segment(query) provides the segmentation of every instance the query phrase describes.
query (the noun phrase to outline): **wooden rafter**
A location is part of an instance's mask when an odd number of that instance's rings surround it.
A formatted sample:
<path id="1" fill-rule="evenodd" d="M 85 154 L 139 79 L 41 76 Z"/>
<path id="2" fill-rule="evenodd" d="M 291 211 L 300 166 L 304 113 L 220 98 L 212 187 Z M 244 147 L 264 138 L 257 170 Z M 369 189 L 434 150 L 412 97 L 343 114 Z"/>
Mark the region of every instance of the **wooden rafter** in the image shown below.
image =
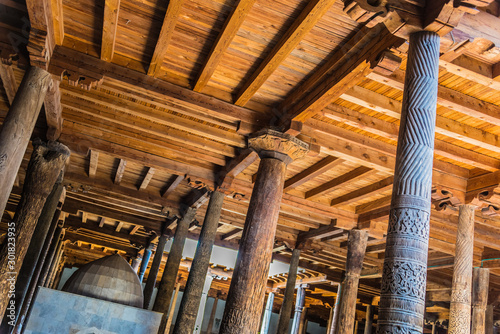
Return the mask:
<path id="1" fill-rule="evenodd" d="M 168 6 L 159 36 L 156 45 L 148 70 L 147 74 L 154 77 L 158 75 L 159 73 L 169 45 L 177 22 L 180 10 L 184 0 L 172 0 L 168 2 Z"/>
<path id="2" fill-rule="evenodd" d="M 169 185 L 163 194 L 162 197 L 167 198 L 173 193 L 178 186 L 185 178 L 185 176 L 183 175 L 176 175 L 173 180 Z"/>
<path id="3" fill-rule="evenodd" d="M 330 204 L 333 206 L 341 204 L 342 205 L 349 204 L 353 202 L 358 201 L 364 198 L 374 195 L 374 194 L 383 192 L 392 188 L 394 177 L 390 176 L 382 180 L 341 196 L 332 199 Z"/>
<path id="4" fill-rule="evenodd" d="M 103 28 L 101 46 L 101 59 L 105 61 L 111 62 L 113 57 L 116 39 L 116 35 L 118 26 L 118 21 L 120 5 L 120 0 L 105 0 L 104 11 L 103 24 Z"/>
<path id="5" fill-rule="evenodd" d="M 98 164 L 98 162 L 99 152 L 95 150 L 90 150 L 89 170 L 88 173 L 88 174 L 90 178 L 94 178 L 96 175 Z"/>
<path id="6" fill-rule="evenodd" d="M 155 173 L 156 169 L 152 167 L 148 167 L 148 171 L 144 177 L 139 188 L 141 190 L 145 190 L 149 184 Z"/>
<path id="7" fill-rule="evenodd" d="M 0 78 L 2 82 L 9 104 L 11 105 L 14 99 L 15 95 L 17 91 L 17 85 L 12 65 L 8 65 L 0 63 Z"/>
<path id="8" fill-rule="evenodd" d="M 237 4 L 227 19 L 211 50 L 196 81 L 193 90 L 200 93 L 208 83 L 210 79 L 217 67 L 224 53 L 230 45 L 242 23 L 243 23 L 250 10 L 255 2 L 255 0 L 239 0 Z"/>
<path id="9" fill-rule="evenodd" d="M 337 189 L 346 183 L 355 180 L 355 179 L 374 171 L 373 169 L 365 166 L 360 166 L 340 176 L 335 178 L 328 182 L 306 192 L 305 197 L 307 199 L 314 197 L 327 192 L 331 192 L 336 189 Z"/>
<path id="10" fill-rule="evenodd" d="M 315 164 L 307 169 L 299 173 L 293 177 L 285 181 L 284 192 L 286 192 L 297 187 L 318 176 L 324 173 L 338 165 L 342 164 L 344 161 L 336 157 L 328 156 L 319 162 Z"/>
<path id="11" fill-rule="evenodd" d="M 52 18 L 54 30 L 54 37 L 56 45 L 62 45 L 64 38 L 64 26 L 63 5 L 62 0 L 51 0 Z"/>
<path id="12" fill-rule="evenodd" d="M 118 185 L 120 184 L 124 174 L 127 162 L 125 159 L 120 159 L 119 165 L 118 165 L 114 179 L 114 184 Z"/>
<path id="13" fill-rule="evenodd" d="M 333 4 L 337 0 L 314 0 L 308 2 L 305 8 L 270 53 L 260 65 L 259 67 L 245 83 L 243 87 L 239 92 L 234 103 L 240 106 L 244 106 L 284 60 L 293 50 L 308 32 L 315 26 L 317 22 Z"/>
<path id="14" fill-rule="evenodd" d="M 54 141 L 58 139 L 62 131 L 63 121 L 62 114 L 61 95 L 59 87 L 60 81 L 56 80 L 52 80 L 44 100 L 44 105 L 47 124 L 48 128 L 47 133 L 47 139 Z"/>

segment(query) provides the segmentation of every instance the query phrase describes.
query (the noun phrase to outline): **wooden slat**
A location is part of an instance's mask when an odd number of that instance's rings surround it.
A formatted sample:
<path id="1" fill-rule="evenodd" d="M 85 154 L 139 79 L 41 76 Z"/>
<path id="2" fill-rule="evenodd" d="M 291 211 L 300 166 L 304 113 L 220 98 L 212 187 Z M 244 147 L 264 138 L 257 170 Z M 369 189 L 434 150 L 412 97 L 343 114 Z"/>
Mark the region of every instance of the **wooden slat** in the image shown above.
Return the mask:
<path id="1" fill-rule="evenodd" d="M 314 178 L 326 172 L 336 166 L 343 163 L 344 160 L 332 156 L 328 156 L 319 162 L 310 167 L 291 178 L 285 181 L 284 192 L 286 192 L 297 187 Z"/>
<path id="2" fill-rule="evenodd" d="M 63 120 L 62 115 L 61 95 L 59 87 L 60 81 L 56 80 L 52 80 L 44 100 L 44 105 L 47 124 L 48 128 L 47 133 L 47 139 L 54 141 L 58 139 L 62 131 Z"/>
<path id="3" fill-rule="evenodd" d="M 155 168 L 149 166 L 147 174 L 144 177 L 139 188 L 141 190 L 145 190 L 149 184 L 155 173 Z"/>
<path id="4" fill-rule="evenodd" d="M 114 180 L 114 184 L 118 185 L 120 184 L 124 174 L 127 162 L 126 160 L 122 159 L 121 158 L 117 169 L 116 172 Z"/>
<path id="5" fill-rule="evenodd" d="M 313 189 L 306 192 L 305 197 L 307 199 L 320 195 L 324 193 L 331 192 L 336 189 L 337 189 L 346 183 L 360 177 L 369 172 L 374 170 L 368 167 L 361 166 L 332 180 Z"/>
<path id="6" fill-rule="evenodd" d="M 158 75 L 159 73 L 169 45 L 177 22 L 180 10 L 184 0 L 169 0 L 167 9 L 163 23 L 156 45 L 148 70 L 147 74 L 154 77 Z"/>
<path id="7" fill-rule="evenodd" d="M 163 194 L 162 197 L 167 198 L 173 193 L 180 183 L 184 180 L 185 176 L 183 175 L 176 175 L 174 178 L 174 179 L 169 185 Z"/>
<path id="8" fill-rule="evenodd" d="M 216 41 L 215 41 L 195 84 L 193 90 L 200 93 L 207 84 L 217 67 L 224 53 L 227 49 L 247 16 L 256 0 L 239 0 L 231 13 L 225 22 L 221 32 L 218 36 Z"/>
<path id="9" fill-rule="evenodd" d="M 11 65 L 1 64 L 0 62 L 0 78 L 2 81 L 3 86 L 9 103 L 11 105 L 14 99 L 15 95 L 17 91 L 17 85 L 15 77 L 12 66 Z"/>
<path id="10" fill-rule="evenodd" d="M 271 75 L 292 51 L 308 32 L 315 26 L 317 22 L 335 2 L 337 0 L 311 0 L 291 26 L 270 53 L 246 82 L 236 97 L 235 104 L 243 107 Z"/>
<path id="11" fill-rule="evenodd" d="M 88 170 L 89 177 L 94 178 L 96 174 L 98 165 L 98 162 L 99 152 L 95 150 L 90 150 L 90 154 L 89 171 Z"/>
<path id="12" fill-rule="evenodd" d="M 338 197 L 333 199 L 330 204 L 333 206 L 341 204 L 349 204 L 353 202 L 358 201 L 364 198 L 374 195 L 374 194 L 383 192 L 392 188 L 394 177 L 392 176 L 367 186 L 361 188 L 347 194 Z"/>
<path id="13" fill-rule="evenodd" d="M 101 58 L 102 60 L 111 62 L 113 57 L 116 39 L 116 35 L 118 24 L 118 20 L 120 5 L 120 0 L 105 0 L 104 11 L 103 24 L 103 28 L 101 46 Z"/>
<path id="14" fill-rule="evenodd" d="M 62 0 L 51 0 L 52 18 L 53 27 L 54 31 L 54 37 L 56 45 L 62 45 L 64 38 L 64 26 L 63 5 Z"/>

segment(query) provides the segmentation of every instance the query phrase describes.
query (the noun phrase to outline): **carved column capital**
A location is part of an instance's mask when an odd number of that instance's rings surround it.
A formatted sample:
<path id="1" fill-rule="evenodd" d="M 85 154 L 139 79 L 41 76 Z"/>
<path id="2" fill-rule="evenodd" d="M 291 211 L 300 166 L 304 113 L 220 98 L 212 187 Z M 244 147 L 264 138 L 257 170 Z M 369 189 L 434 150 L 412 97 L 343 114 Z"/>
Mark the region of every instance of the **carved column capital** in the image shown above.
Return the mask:
<path id="1" fill-rule="evenodd" d="M 438 187 L 433 187 L 431 195 L 432 203 L 434 207 L 437 211 L 443 211 L 446 213 L 452 213 L 458 211 L 458 207 L 463 204 L 464 204 L 464 200 L 462 196 L 451 189 L 447 189 L 441 186 L 436 186 Z"/>
<path id="2" fill-rule="evenodd" d="M 288 164 L 297 159 L 304 157 L 309 152 L 309 145 L 293 136 L 277 131 L 270 129 L 265 129 L 250 135 L 248 141 L 248 146 L 253 150 L 257 152 L 261 158 L 276 158 Z"/>

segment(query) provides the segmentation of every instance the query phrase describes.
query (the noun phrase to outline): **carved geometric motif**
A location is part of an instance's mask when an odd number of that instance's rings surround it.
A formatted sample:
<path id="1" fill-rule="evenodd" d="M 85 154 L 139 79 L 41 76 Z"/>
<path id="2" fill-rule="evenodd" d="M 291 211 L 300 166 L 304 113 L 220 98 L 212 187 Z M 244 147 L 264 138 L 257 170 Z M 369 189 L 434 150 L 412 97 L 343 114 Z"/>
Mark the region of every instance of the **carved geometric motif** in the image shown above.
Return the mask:
<path id="1" fill-rule="evenodd" d="M 417 263 L 404 261 L 385 261 L 383 269 L 383 277 L 386 278 L 382 281 L 381 294 L 396 294 L 401 297 L 411 297 L 416 299 L 425 300 L 427 267 Z"/>
<path id="2" fill-rule="evenodd" d="M 399 235 L 405 235 L 418 236 L 424 239 L 427 239 L 429 234 L 429 212 L 423 210 L 419 210 L 411 208 L 399 208 L 393 209 L 390 213 L 388 229 L 388 233 L 396 233 Z"/>

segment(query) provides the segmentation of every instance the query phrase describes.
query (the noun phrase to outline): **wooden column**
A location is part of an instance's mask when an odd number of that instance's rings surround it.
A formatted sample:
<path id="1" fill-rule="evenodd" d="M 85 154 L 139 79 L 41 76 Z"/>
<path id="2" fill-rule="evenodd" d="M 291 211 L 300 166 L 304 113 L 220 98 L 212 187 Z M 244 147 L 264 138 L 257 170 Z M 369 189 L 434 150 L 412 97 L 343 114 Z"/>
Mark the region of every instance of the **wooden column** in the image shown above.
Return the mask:
<path id="1" fill-rule="evenodd" d="M 148 246 L 144 251 L 143 257 L 141 263 L 139 272 L 138 276 L 141 283 L 143 282 L 144 276 L 148 266 L 152 253 L 151 245 L 148 245 Z"/>
<path id="2" fill-rule="evenodd" d="M 55 142 L 44 143 L 36 142 L 34 148 L 28 167 L 22 194 L 13 221 L 8 226 L 16 232 L 9 236 L 0 253 L 0 318 L 3 318 L 4 313 L 8 304 L 12 302 L 9 292 L 15 283 L 26 253 L 37 221 L 40 215 L 46 200 L 53 188 L 66 160 L 70 154 L 69 150 L 62 144 Z M 8 192 L 6 188 L 2 188 L 4 192 Z"/>
<path id="3" fill-rule="evenodd" d="M 469 205 L 459 205 L 459 218 L 457 231 L 456 250 L 454 265 L 451 299 L 448 333 L 452 334 L 469 334 L 470 332 L 472 275 L 473 257 L 474 221 L 474 214 L 475 206 Z"/>
<path id="4" fill-rule="evenodd" d="M 46 282 L 48 281 L 53 262 L 54 262 L 59 249 L 58 247 L 64 236 L 64 230 L 62 226 L 57 226 L 53 237 L 51 241 L 49 246 L 48 251 L 45 262 L 41 271 L 38 281 L 38 286 L 46 286 Z"/>
<path id="5" fill-rule="evenodd" d="M 236 263 L 227 299 L 223 318 L 221 323 L 220 334 L 239 334 L 256 333 L 260 322 L 261 308 L 265 294 L 265 290 L 271 258 L 280 205 L 283 192 L 286 164 L 297 158 L 302 157 L 308 152 L 308 145 L 289 135 L 271 130 L 264 130 L 249 136 L 249 146 L 260 154 L 261 159 L 243 231 Z"/>
<path id="6" fill-rule="evenodd" d="M 167 320 L 165 327 L 165 328 L 162 333 L 161 328 L 158 333 L 159 334 L 169 334 L 170 332 L 171 325 L 173 321 L 173 317 L 175 310 L 176 302 L 177 304 L 178 295 L 180 288 L 180 283 L 177 283 L 175 289 L 174 295 L 173 296 L 172 301 Z"/>
<path id="7" fill-rule="evenodd" d="M 493 307 L 492 305 L 488 305 L 486 309 L 485 329 L 485 334 L 494 334 L 494 318 Z"/>
<path id="8" fill-rule="evenodd" d="M 268 334 L 269 328 L 272 312 L 274 301 L 274 293 L 270 292 L 268 296 L 268 297 L 264 313 L 261 327 L 260 334 Z"/>
<path id="9" fill-rule="evenodd" d="M 132 259 L 132 261 L 131 266 L 134 271 L 134 272 L 138 273 L 139 268 L 142 261 L 142 257 L 138 256 L 137 256 Z"/>
<path id="10" fill-rule="evenodd" d="M 197 247 L 183 295 L 174 329 L 175 333 L 192 333 L 194 328 L 205 282 L 205 278 L 207 275 L 220 217 L 223 202 L 225 195 L 216 189 L 211 195 L 205 216 Z"/>
<path id="11" fill-rule="evenodd" d="M 300 319 L 299 332 L 297 333 L 302 334 L 306 334 L 308 323 L 307 315 L 308 311 L 308 307 L 304 307 L 302 311 L 301 317 Z"/>
<path id="12" fill-rule="evenodd" d="M 37 119 L 47 91 L 50 80 L 50 74 L 42 69 L 35 67 L 31 67 L 25 74 L 0 131 L 0 190 L 0 215 L 4 212 L 11 190 L 13 186 Z M 0 304 L 0 313 L 3 317 L 4 310 L 3 301 Z M 2 292 L 0 296 L 6 296 Z M 2 283 L 6 282 L 2 278 Z"/>
<path id="13" fill-rule="evenodd" d="M 305 288 L 304 286 L 300 286 L 297 290 L 296 300 L 295 305 L 295 309 L 293 321 L 292 323 L 291 334 L 300 334 L 300 330 L 303 310 L 304 309 L 305 299 Z"/>
<path id="14" fill-rule="evenodd" d="M 59 266 L 62 260 L 63 260 L 64 252 L 64 246 L 65 244 L 61 237 L 59 241 L 57 248 L 57 252 L 51 265 L 49 274 L 46 282 L 45 283 L 45 287 L 50 288 L 52 288 L 57 275 Z"/>
<path id="15" fill-rule="evenodd" d="M 472 321 L 472 334 L 485 334 L 486 311 L 488 298 L 489 278 L 489 269 L 485 268 L 473 268 L 473 279 L 472 300 L 473 304 Z"/>
<path id="16" fill-rule="evenodd" d="M 332 310 L 331 319 L 329 328 L 327 328 L 327 334 L 332 334 L 336 333 L 337 324 L 338 324 L 339 313 L 340 303 L 342 292 L 342 287 L 340 283 L 337 288 L 337 296 L 335 302 L 334 308 Z"/>
<path id="17" fill-rule="evenodd" d="M 378 333 L 422 333 L 425 308 L 425 301 L 430 210 L 431 205 L 432 172 L 438 77 L 440 37 L 435 33 L 422 31 L 414 33 L 410 36 L 408 57 L 398 142 L 392 199 L 389 220 L 379 308 Z"/>
<path id="18" fill-rule="evenodd" d="M 210 318 L 208 324 L 207 330 L 207 334 L 212 334 L 213 330 L 214 320 L 215 322 L 215 317 L 217 309 L 218 299 L 219 301 L 218 295 L 217 295 L 214 300 L 213 306 L 211 311 Z"/>
<path id="19" fill-rule="evenodd" d="M 373 305 L 367 305 L 366 310 L 366 319 L 364 331 L 364 334 L 370 334 L 372 333 L 373 321 Z"/>
<path id="20" fill-rule="evenodd" d="M 206 275 L 206 279 L 204 285 L 198 308 L 197 315 L 195 320 L 195 324 L 193 334 L 201 334 L 201 330 L 204 317 L 205 311 L 206 302 L 208 298 L 208 293 L 209 293 L 214 276 L 211 275 L 211 274 L 207 274 L 209 275 Z M 174 333 L 184 333 L 186 332 L 181 331 L 177 331 L 174 327 Z M 186 333 L 191 333 L 192 332 L 188 332 Z"/>
<path id="21" fill-rule="evenodd" d="M 172 296 L 177 277 L 185 242 L 188 232 L 189 225 L 194 219 L 196 212 L 195 208 L 187 207 L 177 225 L 173 241 L 163 273 L 156 298 L 153 307 L 153 311 L 163 313 L 162 321 L 160 325 L 159 333 L 164 333 L 167 323 L 167 317 Z"/>
<path id="22" fill-rule="evenodd" d="M 164 252 L 166 244 L 169 238 L 165 233 L 166 232 L 163 227 L 162 232 L 159 238 L 155 254 L 148 276 L 144 290 L 144 304 L 143 308 L 148 309 L 150 304 L 155 285 L 157 280 L 158 272 L 160 267 Z"/>
<path id="23" fill-rule="evenodd" d="M 298 266 L 301 250 L 297 248 L 293 250 L 291 259 L 290 260 L 290 265 L 286 285 L 285 289 L 283 302 L 281 306 L 279 319 L 278 326 L 277 334 L 288 334 L 288 329 L 290 321 L 293 303 L 295 287 L 297 275 Z"/>
<path id="24" fill-rule="evenodd" d="M 341 285 L 342 287 L 342 292 L 340 301 L 338 323 L 336 329 L 336 333 L 341 334 L 352 334 L 355 320 L 356 303 L 359 279 L 361 271 L 368 238 L 368 234 L 366 231 L 358 230 L 349 230 L 348 245 L 348 249 L 345 275 Z"/>

